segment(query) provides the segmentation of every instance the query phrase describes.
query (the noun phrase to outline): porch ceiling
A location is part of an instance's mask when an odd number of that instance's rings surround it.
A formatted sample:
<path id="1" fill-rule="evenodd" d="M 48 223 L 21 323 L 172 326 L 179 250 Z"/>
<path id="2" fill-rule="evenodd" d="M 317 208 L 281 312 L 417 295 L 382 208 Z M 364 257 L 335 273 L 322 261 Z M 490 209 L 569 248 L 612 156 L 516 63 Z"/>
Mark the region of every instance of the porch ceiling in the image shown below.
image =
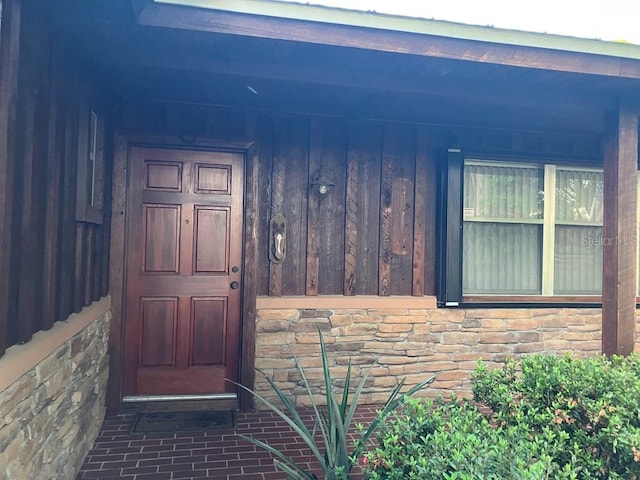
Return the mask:
<path id="1" fill-rule="evenodd" d="M 118 94 L 131 97 L 182 102 L 233 105 L 250 108 L 367 118 L 377 118 L 445 124 L 479 124 L 501 122 L 511 126 L 523 114 L 531 128 L 563 128 L 582 131 L 602 131 L 602 110 L 614 105 L 619 95 L 631 95 L 638 83 L 630 79 L 567 73 L 404 54 L 237 35 L 137 25 L 129 0 L 111 0 L 107 2 L 73 2 L 73 8 L 57 8 L 53 13 L 59 34 L 82 61 L 88 65 Z"/>

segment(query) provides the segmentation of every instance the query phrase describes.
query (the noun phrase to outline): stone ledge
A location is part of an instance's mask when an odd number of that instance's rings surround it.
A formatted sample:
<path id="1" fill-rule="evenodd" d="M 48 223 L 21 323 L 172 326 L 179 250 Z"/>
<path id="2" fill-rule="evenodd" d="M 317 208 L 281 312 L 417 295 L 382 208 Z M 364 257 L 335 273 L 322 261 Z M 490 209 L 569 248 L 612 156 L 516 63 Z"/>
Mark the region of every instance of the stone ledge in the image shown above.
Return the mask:
<path id="1" fill-rule="evenodd" d="M 32 369 L 62 345 L 97 319 L 109 311 L 111 307 L 111 298 L 107 296 L 85 308 L 80 312 L 72 315 L 65 320 L 56 322 L 50 330 L 37 332 L 30 341 L 24 344 L 10 347 L 0 359 L 0 392 L 5 390 L 14 383 L 23 375 Z"/>
<path id="2" fill-rule="evenodd" d="M 357 296 L 324 295 L 320 296 L 294 296 L 272 297 L 257 297 L 256 309 L 327 309 L 331 310 L 356 309 L 432 309 L 436 308 L 436 298 L 431 296 L 418 297 L 412 296 L 392 296 L 386 297 L 365 295 Z"/>

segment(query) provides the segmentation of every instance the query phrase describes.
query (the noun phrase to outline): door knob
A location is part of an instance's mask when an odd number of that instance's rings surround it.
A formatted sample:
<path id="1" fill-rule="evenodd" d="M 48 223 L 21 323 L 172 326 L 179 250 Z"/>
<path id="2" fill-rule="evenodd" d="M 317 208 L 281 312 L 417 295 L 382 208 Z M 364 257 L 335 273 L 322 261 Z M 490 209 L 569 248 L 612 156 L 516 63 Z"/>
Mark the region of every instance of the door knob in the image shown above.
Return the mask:
<path id="1" fill-rule="evenodd" d="M 239 287 L 239 283 L 235 281 L 232 281 L 230 285 L 231 289 L 238 289 Z"/>

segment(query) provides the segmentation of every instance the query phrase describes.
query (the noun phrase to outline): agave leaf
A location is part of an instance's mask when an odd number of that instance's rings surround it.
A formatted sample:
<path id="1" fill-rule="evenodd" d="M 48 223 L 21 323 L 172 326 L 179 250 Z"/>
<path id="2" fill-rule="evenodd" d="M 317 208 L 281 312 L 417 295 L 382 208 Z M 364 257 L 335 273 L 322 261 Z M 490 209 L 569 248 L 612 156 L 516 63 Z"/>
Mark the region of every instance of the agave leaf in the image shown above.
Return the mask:
<path id="1" fill-rule="evenodd" d="M 371 365 L 364 373 L 361 378 L 353 394 L 352 402 L 347 415 L 344 421 L 345 427 L 348 429 L 352 422 L 355 415 L 361 394 L 362 391 L 370 375 L 373 365 Z"/>
<path id="2" fill-rule="evenodd" d="M 263 375 L 268 383 L 278 396 L 280 400 L 285 406 L 290 414 L 293 420 L 305 431 L 307 436 L 313 436 L 309 430 L 304 422 L 300 416 L 298 411 L 296 407 L 277 384 L 272 379 L 268 377 L 261 371 L 260 371 Z M 306 385 L 306 378 L 305 383 Z"/>
<path id="3" fill-rule="evenodd" d="M 318 480 L 316 475 L 312 473 L 305 472 L 301 473 L 297 470 L 291 467 L 291 465 L 282 462 L 276 459 L 274 462 L 274 466 L 284 472 L 288 474 L 291 480 Z"/>
<path id="4" fill-rule="evenodd" d="M 332 410 L 334 415 L 333 422 L 336 440 L 333 446 L 334 457 L 334 466 L 344 466 L 347 472 L 350 470 L 351 464 L 348 453 L 347 425 L 346 427 L 343 423 L 343 419 L 340 414 L 339 405 L 335 392 L 331 391 L 330 394 L 330 400 L 332 403 L 334 408 Z"/>
<path id="5" fill-rule="evenodd" d="M 315 418 L 312 436 L 314 440 L 319 427 L 320 430 L 321 437 L 325 446 L 325 451 L 328 440 L 330 428 L 326 420 L 313 396 L 310 384 L 307 379 L 305 373 L 296 356 L 293 354 L 296 367 L 301 376 L 302 381 L 314 412 L 314 418 Z M 327 462 L 320 461 L 321 466 Z M 325 452 L 326 457 L 326 451 Z"/>
<path id="6" fill-rule="evenodd" d="M 293 476 L 297 479 L 310 480 L 315 480 L 317 477 L 313 474 L 306 471 L 296 464 L 294 460 L 286 456 L 281 452 L 265 442 L 243 434 L 237 434 L 237 436 L 267 451 L 278 458 L 273 460 L 277 468 L 281 468 L 286 473 Z M 287 470 L 283 469 L 286 465 Z"/>
<path id="7" fill-rule="evenodd" d="M 326 449 L 325 453 L 326 459 L 329 465 L 335 465 L 335 450 L 336 434 L 334 422 L 334 406 L 331 400 L 331 394 L 333 391 L 333 385 L 330 371 L 326 346 L 323 336 L 319 328 L 318 327 L 319 341 L 320 339 L 321 354 L 323 369 L 327 415 L 326 419 L 328 428 L 328 434 L 325 438 L 325 443 Z"/>
<path id="8" fill-rule="evenodd" d="M 348 406 L 348 401 L 350 388 L 352 365 L 351 358 L 349 358 L 345 380 L 345 384 L 343 390 L 341 402 L 340 411 L 341 417 L 344 422 L 345 418 Z"/>
<path id="9" fill-rule="evenodd" d="M 314 456 L 322 463 L 323 456 L 317 446 L 314 438 L 309 435 L 309 431 L 303 423 L 299 424 L 296 420 L 293 420 L 278 407 L 260 394 L 238 383 L 233 382 L 239 387 L 247 391 L 264 403 L 268 408 L 280 417 L 294 430 L 309 447 Z M 297 419 L 301 418 L 296 413 Z"/>

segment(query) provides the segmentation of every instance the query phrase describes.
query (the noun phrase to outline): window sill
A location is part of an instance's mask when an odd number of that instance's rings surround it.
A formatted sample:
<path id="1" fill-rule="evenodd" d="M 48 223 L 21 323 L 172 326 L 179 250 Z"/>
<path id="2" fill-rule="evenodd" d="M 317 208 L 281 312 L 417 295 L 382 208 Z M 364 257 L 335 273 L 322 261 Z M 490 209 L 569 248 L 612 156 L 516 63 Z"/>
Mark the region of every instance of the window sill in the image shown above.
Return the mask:
<path id="1" fill-rule="evenodd" d="M 574 307 L 589 307 L 602 308 L 602 298 L 600 295 L 594 296 L 540 296 L 536 295 L 510 296 L 464 296 L 460 302 L 460 306 L 472 307 L 508 307 L 512 306 L 517 307 L 539 307 L 543 308 Z"/>

